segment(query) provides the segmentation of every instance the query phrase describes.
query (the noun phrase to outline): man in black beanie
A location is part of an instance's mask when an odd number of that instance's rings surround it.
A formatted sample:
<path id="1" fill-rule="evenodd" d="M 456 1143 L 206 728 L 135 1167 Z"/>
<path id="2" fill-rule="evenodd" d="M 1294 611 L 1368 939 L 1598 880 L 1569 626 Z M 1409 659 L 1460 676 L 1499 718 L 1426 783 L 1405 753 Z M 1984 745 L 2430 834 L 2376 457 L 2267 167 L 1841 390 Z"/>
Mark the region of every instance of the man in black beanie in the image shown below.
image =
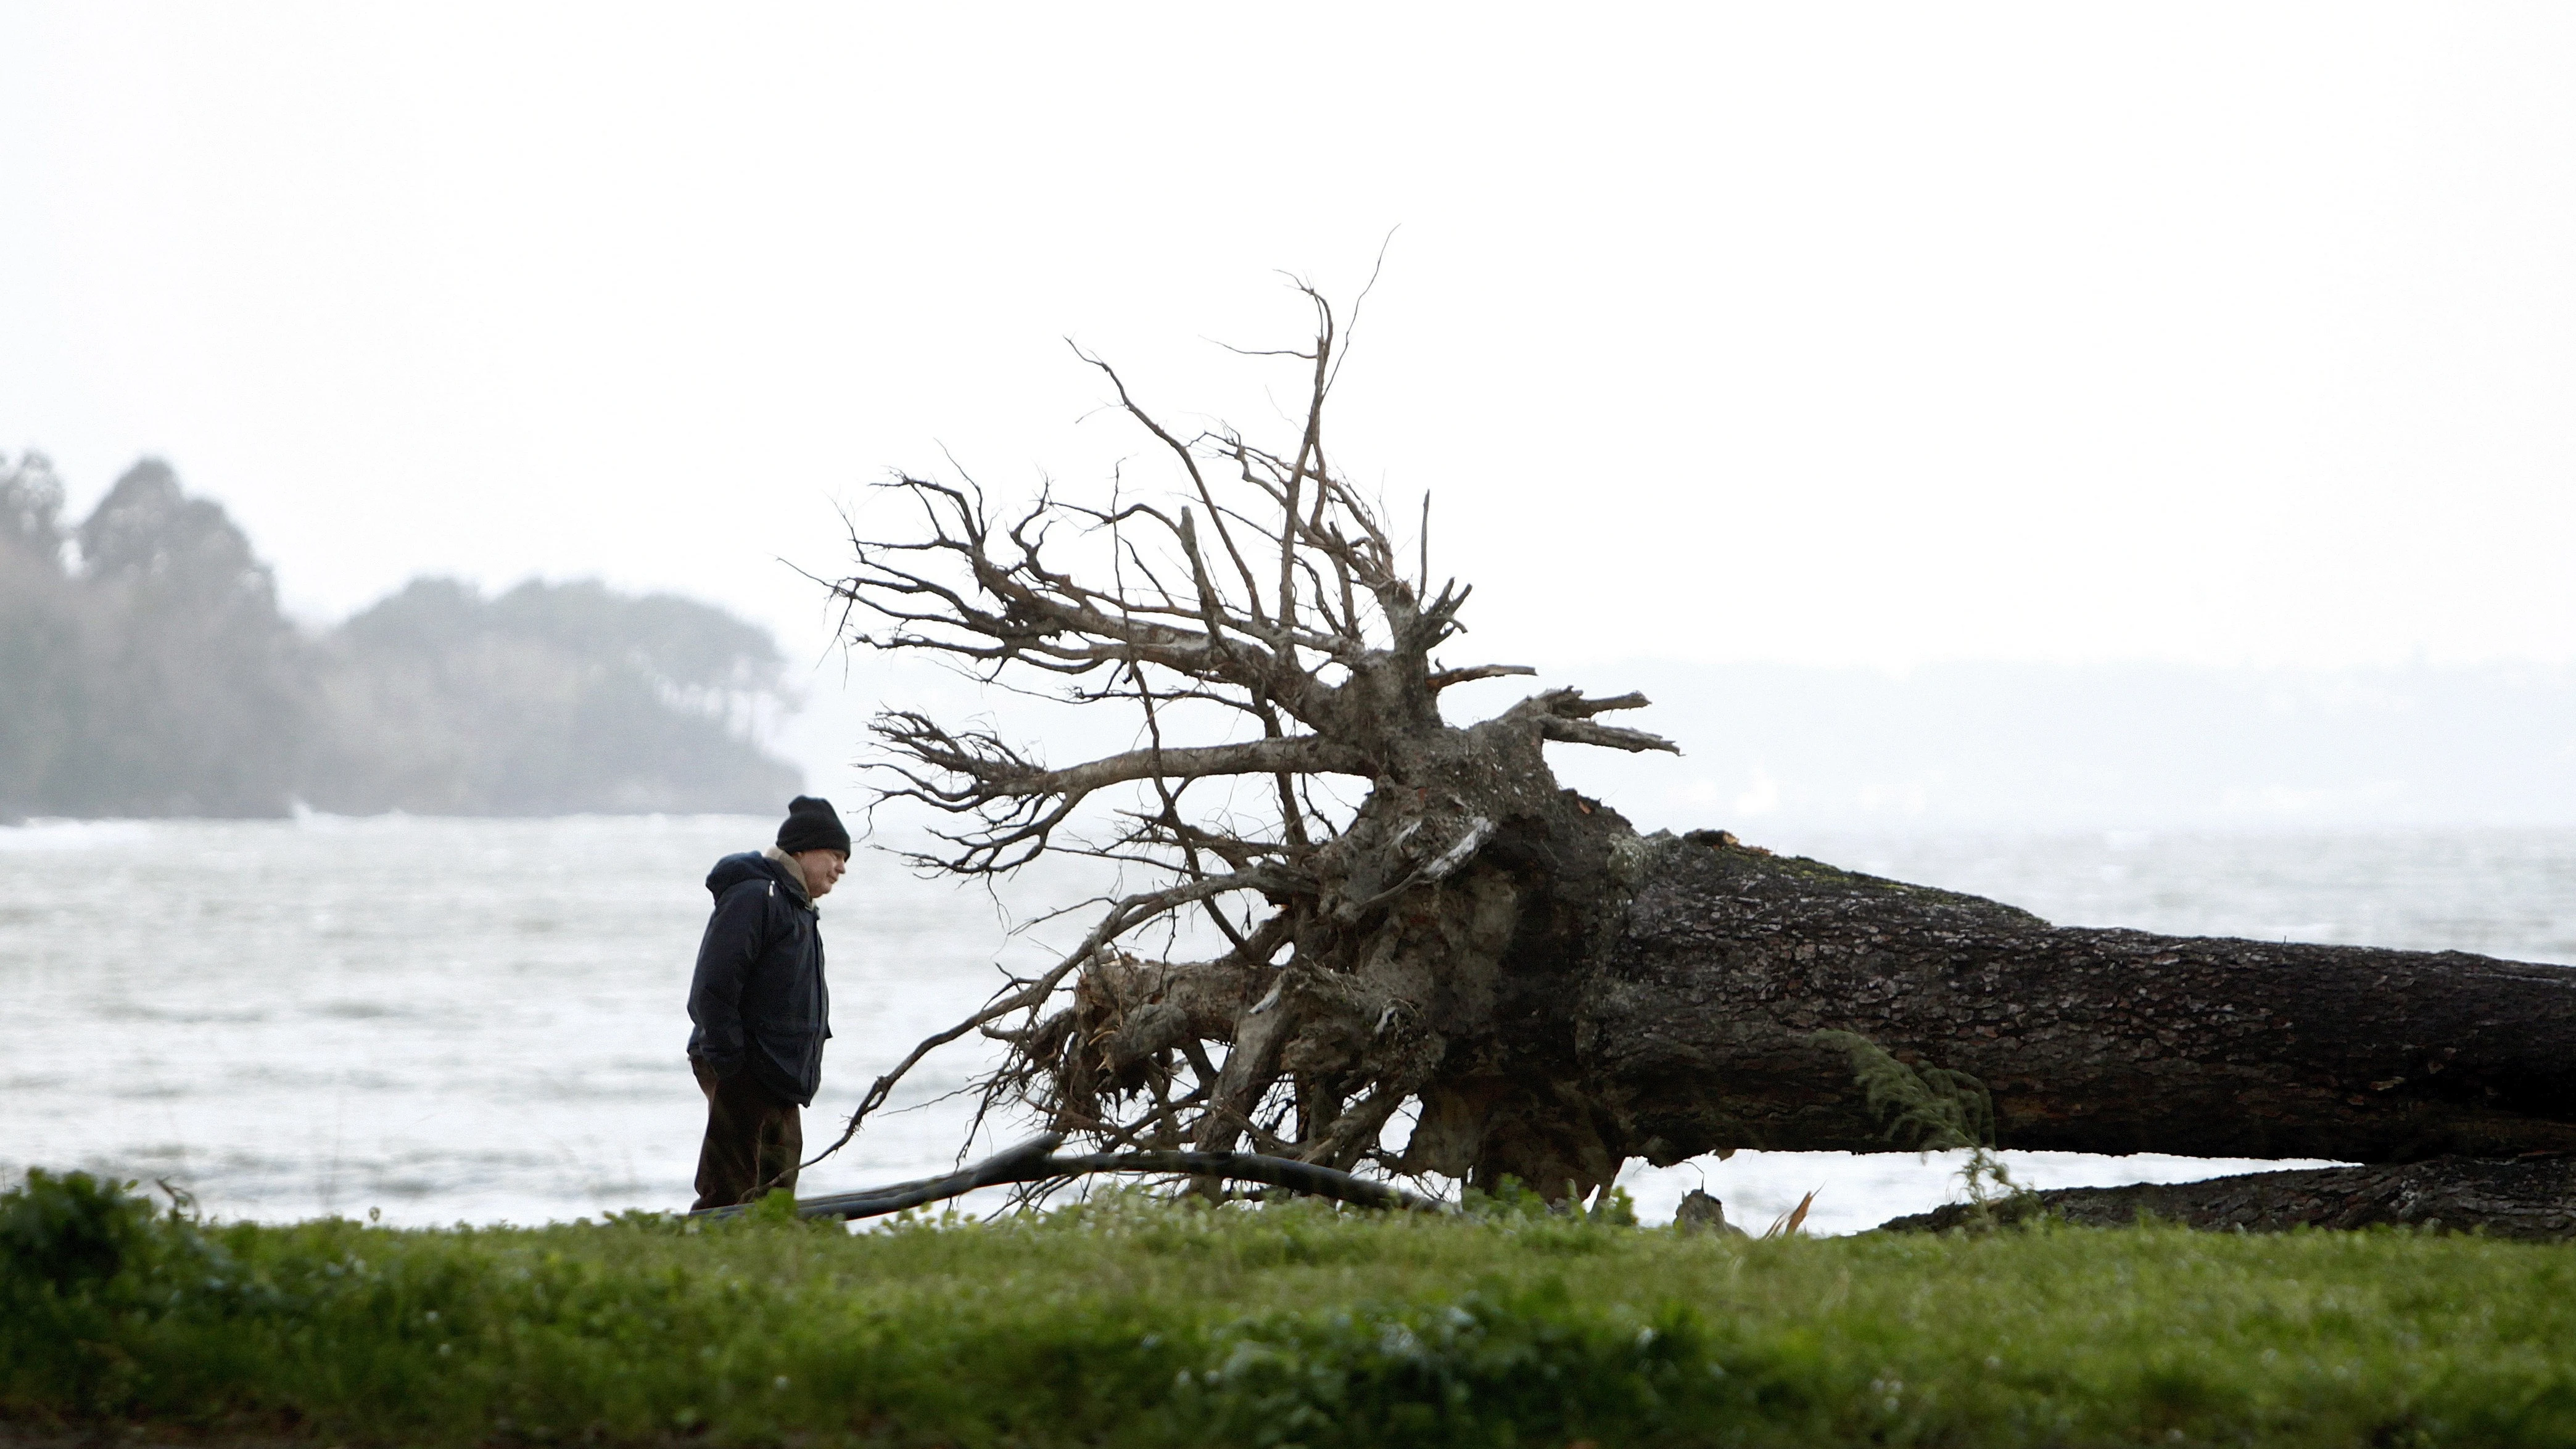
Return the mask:
<path id="1" fill-rule="evenodd" d="M 831 1035 L 816 900 L 830 892 L 846 868 L 852 840 L 828 801 L 800 795 L 793 800 L 771 849 L 725 856 L 705 881 L 716 903 L 701 943 L 688 1003 L 693 1028 L 687 1054 L 709 1106 L 696 1180 L 696 1210 L 747 1202 L 772 1187 L 792 1192 L 802 1148 L 800 1111 L 816 1094 L 823 1043 Z"/>

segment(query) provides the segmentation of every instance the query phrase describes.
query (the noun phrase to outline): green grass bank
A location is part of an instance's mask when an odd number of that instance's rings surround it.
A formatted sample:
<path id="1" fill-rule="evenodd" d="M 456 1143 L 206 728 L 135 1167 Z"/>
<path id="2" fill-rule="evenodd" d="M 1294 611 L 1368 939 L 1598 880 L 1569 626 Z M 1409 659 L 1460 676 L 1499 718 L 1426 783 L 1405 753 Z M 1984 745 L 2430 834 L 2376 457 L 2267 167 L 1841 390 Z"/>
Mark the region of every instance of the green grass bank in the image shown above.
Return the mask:
<path id="1" fill-rule="evenodd" d="M 1004 1224 L 906 1222 L 863 1234 L 769 1219 L 688 1231 L 664 1217 L 531 1229 L 388 1230 L 350 1221 L 202 1227 L 82 1179 L 35 1177 L 0 1200 L 0 1425 L 18 1437 L 132 1427 L 347 1444 L 594 1443 L 1076 1445 L 2087 1445 L 2092 1444 L 2499 1445 L 2576 1443 L 2576 1254 L 2565 1248 L 2397 1233 L 2244 1237 L 2155 1228 L 1749 1242 L 1503 1212 L 1473 1221 L 1359 1215 L 1296 1204 L 1220 1212 L 1122 1197 Z"/>

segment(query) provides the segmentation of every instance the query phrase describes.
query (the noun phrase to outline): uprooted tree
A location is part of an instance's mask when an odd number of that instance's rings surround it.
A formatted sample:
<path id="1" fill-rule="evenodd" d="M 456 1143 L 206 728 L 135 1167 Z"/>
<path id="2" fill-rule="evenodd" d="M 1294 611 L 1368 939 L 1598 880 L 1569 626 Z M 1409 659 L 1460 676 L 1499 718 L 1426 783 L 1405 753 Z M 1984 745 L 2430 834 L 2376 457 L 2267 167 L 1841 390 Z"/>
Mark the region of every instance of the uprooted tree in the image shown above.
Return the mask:
<path id="1" fill-rule="evenodd" d="M 2056 929 L 2017 909 L 1772 855 L 1717 831 L 1641 837 L 1616 813 L 1554 783 L 1546 746 L 1673 751 L 1659 736 L 1602 722 L 1648 701 L 1546 689 L 1473 724 L 1444 718 L 1443 691 L 1530 668 L 1445 662 L 1469 589 L 1433 577 L 1423 531 L 1406 541 L 1330 462 L 1324 420 L 1343 341 L 1327 300 L 1306 288 L 1318 322 L 1311 347 L 1291 352 L 1307 389 L 1301 431 L 1275 448 L 1223 427 L 1183 437 L 1138 403 L 1114 368 L 1086 356 L 1172 471 L 1168 491 L 996 509 L 975 485 L 904 476 L 886 485 L 915 506 L 903 537 L 852 537 L 856 566 L 837 586 L 857 646 L 938 655 L 1002 686 L 1049 685 L 1084 708 L 1133 710 L 1136 748 L 1057 766 L 994 731 L 898 709 L 877 720 L 889 798 L 926 806 L 945 822 L 919 864 L 968 878 L 1008 872 L 1047 851 L 1079 851 L 1150 872 L 1151 887 L 1101 904 L 1078 946 L 923 1045 L 868 1092 L 852 1131 L 923 1054 L 978 1031 L 1008 1047 L 984 1094 L 1102 1149 L 1252 1150 L 1325 1165 L 1589 1194 L 1634 1156 L 1661 1163 L 1737 1148 L 1903 1150 L 1925 1142 L 1853 1068 L 1855 1041 L 1964 1101 L 1997 1146 L 2389 1161 L 2576 1149 L 2576 972 L 2464 956 Z M 1224 948 L 1195 961 L 1148 954 L 1186 916 Z"/>

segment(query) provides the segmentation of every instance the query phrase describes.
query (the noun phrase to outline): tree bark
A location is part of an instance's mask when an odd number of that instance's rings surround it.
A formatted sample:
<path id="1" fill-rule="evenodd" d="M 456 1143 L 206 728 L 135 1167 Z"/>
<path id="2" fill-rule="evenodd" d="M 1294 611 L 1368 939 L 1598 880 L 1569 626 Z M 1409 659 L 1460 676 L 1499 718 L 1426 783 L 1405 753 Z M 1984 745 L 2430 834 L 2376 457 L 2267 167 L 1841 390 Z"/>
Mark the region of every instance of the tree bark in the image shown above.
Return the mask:
<path id="1" fill-rule="evenodd" d="M 1850 1054 L 1817 1033 L 1854 1032 L 1911 1066 L 1971 1073 L 1991 1095 L 1995 1145 L 2011 1148 L 2402 1163 L 2448 1154 L 2490 1158 L 2576 1150 L 2576 970 L 2467 955 L 2059 928 L 2012 907 L 1745 848 L 1712 831 L 1649 842 L 1618 938 L 1584 981 L 1574 1023 L 1583 1095 L 1598 1104 L 1621 1148 L 1659 1164 L 1736 1148 L 1869 1151 L 1902 1148 L 1854 1078 Z"/>

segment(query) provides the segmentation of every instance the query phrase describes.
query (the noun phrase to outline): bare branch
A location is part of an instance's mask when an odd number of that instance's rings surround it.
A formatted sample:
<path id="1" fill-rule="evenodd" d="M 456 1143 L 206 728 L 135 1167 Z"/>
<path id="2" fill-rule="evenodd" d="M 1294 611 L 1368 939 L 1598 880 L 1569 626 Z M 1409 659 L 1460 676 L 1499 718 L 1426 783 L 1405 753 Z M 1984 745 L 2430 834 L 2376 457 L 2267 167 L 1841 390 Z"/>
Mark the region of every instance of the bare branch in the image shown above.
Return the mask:
<path id="1" fill-rule="evenodd" d="M 1182 883 L 1161 891 L 1133 895 L 1116 902 L 1080 944 L 1041 976 L 991 1000 L 980 1011 L 918 1043 L 893 1069 L 876 1079 L 851 1115 L 839 1139 L 799 1167 L 809 1167 L 838 1151 L 854 1136 L 867 1116 L 881 1107 L 904 1076 L 929 1053 L 989 1023 L 1041 1006 L 1071 973 L 1090 962 L 1104 948 L 1134 928 L 1174 908 L 1238 890 L 1278 891 L 1296 888 L 1297 882 L 1285 873 L 1267 868 Z"/>
<path id="2" fill-rule="evenodd" d="M 1427 686 L 1435 692 L 1463 683 L 1492 678 L 1512 676 L 1536 676 L 1537 670 L 1529 666 L 1509 665 L 1484 665 L 1464 668 L 1438 670 L 1428 675 Z"/>
<path id="3" fill-rule="evenodd" d="M 1642 731 L 1601 725 L 1585 720 L 1550 718 L 1542 724 L 1544 738 L 1557 742 L 1586 744 L 1632 752 L 1658 751 L 1678 755 L 1682 752 L 1676 742 Z"/>

